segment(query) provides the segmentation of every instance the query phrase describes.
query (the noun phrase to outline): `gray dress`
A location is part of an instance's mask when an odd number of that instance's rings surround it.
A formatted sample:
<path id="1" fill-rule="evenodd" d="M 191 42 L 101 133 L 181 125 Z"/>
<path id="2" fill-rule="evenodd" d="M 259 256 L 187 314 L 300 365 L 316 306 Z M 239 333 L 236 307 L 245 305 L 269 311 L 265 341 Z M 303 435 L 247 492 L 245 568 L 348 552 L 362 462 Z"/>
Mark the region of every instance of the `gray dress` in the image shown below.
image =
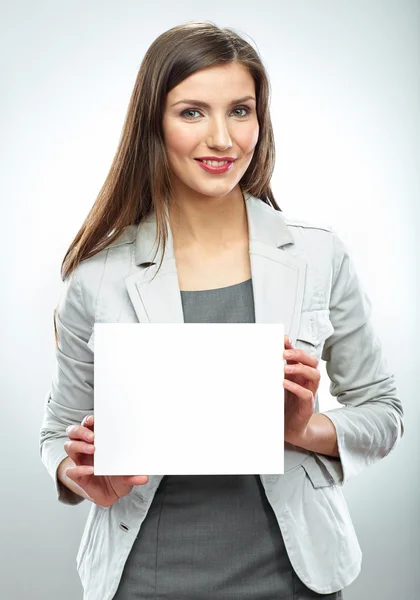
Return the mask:
<path id="1" fill-rule="evenodd" d="M 289 560 L 278 523 L 258 475 L 172 475 L 163 477 L 126 562 L 114 600 L 306 600 L 318 598 L 342 599 L 342 592 L 320 595 L 306 587 L 296 575 Z M 185 322 L 232 323 L 244 322 L 255 323 L 252 279 L 244 282 L 224 288 L 199 291 L 181 291 L 181 296 Z"/>

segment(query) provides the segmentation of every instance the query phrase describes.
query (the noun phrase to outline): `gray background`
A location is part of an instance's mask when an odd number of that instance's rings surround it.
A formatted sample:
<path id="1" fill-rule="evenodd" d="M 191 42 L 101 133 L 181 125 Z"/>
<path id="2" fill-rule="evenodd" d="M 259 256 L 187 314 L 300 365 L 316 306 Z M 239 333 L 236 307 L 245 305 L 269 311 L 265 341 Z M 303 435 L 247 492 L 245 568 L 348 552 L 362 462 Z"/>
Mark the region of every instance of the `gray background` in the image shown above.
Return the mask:
<path id="1" fill-rule="evenodd" d="M 269 72 L 272 89 L 271 109 L 276 139 L 277 157 L 273 188 L 278 203 L 288 215 L 333 225 L 349 245 L 373 307 L 373 317 L 405 407 L 406 434 L 396 452 L 348 483 L 344 490 L 364 554 L 362 574 L 346 591 L 346 600 L 391 600 L 420 597 L 419 506 L 419 404 L 417 383 L 419 323 L 415 301 L 418 290 L 419 118 L 419 50 L 420 6 L 415 0 L 335 0 L 224 2 L 217 6 L 189 2 L 81 1 L 18 1 L 1 4 L 1 136 L 3 243 L 0 265 L 3 284 L 0 299 L 2 322 L 1 366 L 2 474 L 0 552 L 0 597 L 9 599 L 76 600 L 83 596 L 74 561 L 89 507 L 87 502 L 74 508 L 56 502 L 54 487 L 39 457 L 39 428 L 54 365 L 53 311 L 61 295 L 60 265 L 65 252 L 101 188 L 116 149 L 130 95 L 142 57 L 153 40 L 170 27 L 196 18 L 235 28 L 257 47 Z M 335 407 L 322 364 L 321 409 Z"/>

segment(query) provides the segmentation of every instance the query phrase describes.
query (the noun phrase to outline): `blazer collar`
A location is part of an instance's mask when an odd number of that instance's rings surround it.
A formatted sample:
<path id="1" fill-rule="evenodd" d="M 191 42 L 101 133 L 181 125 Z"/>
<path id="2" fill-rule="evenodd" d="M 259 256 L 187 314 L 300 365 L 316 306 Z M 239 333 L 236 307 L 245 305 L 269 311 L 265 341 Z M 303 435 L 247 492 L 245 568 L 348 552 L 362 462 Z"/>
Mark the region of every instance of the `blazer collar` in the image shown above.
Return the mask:
<path id="1" fill-rule="evenodd" d="M 283 247 L 295 243 L 281 212 L 275 210 L 260 199 L 248 194 L 244 194 L 248 219 L 249 239 L 249 249 L 256 323 L 283 323 L 285 332 L 294 342 L 299 328 L 306 271 L 306 260 L 294 253 L 284 251 Z M 125 285 L 137 319 L 141 323 L 184 323 L 184 318 L 171 230 L 169 226 L 166 249 L 160 270 L 161 248 L 154 261 L 153 256 L 155 249 L 156 219 L 151 215 L 131 230 L 132 239 L 135 243 L 133 258 L 136 264 L 131 274 L 125 278 Z"/>

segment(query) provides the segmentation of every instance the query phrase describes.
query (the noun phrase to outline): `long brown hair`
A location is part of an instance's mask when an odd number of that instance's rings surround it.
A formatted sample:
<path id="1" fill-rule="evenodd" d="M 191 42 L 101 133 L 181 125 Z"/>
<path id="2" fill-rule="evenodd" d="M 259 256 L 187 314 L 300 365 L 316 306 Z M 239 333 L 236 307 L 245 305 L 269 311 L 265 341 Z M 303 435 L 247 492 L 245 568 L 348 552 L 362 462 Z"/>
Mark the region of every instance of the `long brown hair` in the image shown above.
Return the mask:
<path id="1" fill-rule="evenodd" d="M 171 90 L 192 74 L 207 67 L 236 62 L 248 68 L 255 84 L 257 115 L 259 126 L 259 136 L 251 163 L 240 181 L 240 186 L 243 193 L 247 192 L 281 211 L 274 199 L 270 184 L 275 161 L 275 146 L 269 110 L 270 86 L 266 71 L 256 50 L 231 28 L 220 28 L 211 22 L 192 21 L 172 28 L 162 34 L 150 45 L 141 64 L 130 100 L 118 147 L 109 172 L 94 204 L 66 253 L 61 266 L 62 281 L 84 260 L 104 249 L 118 237 L 126 226 L 140 223 L 151 212 L 156 213 L 158 248 L 163 243 L 162 259 L 168 233 L 166 215 L 166 206 L 174 200 L 163 138 L 162 122 L 166 96 Z"/>

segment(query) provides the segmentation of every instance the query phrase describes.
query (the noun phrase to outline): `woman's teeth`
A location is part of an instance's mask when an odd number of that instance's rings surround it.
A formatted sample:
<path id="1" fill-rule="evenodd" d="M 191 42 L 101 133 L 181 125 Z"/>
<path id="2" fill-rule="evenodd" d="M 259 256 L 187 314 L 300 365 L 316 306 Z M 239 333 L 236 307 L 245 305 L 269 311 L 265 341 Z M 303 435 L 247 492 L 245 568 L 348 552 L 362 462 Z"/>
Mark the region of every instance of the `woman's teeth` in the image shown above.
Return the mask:
<path id="1" fill-rule="evenodd" d="M 228 163 L 230 161 L 213 161 L 203 160 L 200 162 L 202 162 L 211 166 L 218 167 L 216 166 L 221 166 Z"/>

